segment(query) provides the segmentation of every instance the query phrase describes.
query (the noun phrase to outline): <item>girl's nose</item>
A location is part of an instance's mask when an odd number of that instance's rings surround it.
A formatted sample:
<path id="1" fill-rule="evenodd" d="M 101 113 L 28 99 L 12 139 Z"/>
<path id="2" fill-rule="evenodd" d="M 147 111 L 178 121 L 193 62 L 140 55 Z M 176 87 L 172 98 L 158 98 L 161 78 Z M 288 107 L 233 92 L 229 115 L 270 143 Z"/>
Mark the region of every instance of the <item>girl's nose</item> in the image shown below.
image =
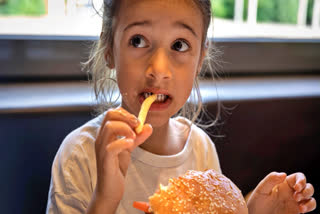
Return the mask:
<path id="1" fill-rule="evenodd" d="M 146 73 L 147 77 L 151 79 L 158 80 L 171 79 L 172 75 L 170 63 L 170 59 L 168 56 L 168 55 L 164 49 L 159 49 L 155 51 L 150 60 L 150 64 L 148 68 Z"/>

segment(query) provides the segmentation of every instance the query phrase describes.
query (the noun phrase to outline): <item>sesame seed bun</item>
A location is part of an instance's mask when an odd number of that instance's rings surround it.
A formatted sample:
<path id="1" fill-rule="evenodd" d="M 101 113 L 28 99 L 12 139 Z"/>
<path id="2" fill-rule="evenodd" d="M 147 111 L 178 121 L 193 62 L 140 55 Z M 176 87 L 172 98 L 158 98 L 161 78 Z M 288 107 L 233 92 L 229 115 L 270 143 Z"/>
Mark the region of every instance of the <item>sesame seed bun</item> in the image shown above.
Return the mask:
<path id="1" fill-rule="evenodd" d="M 203 172 L 199 171 L 190 170 L 186 173 L 178 178 L 169 179 L 169 186 L 164 186 L 160 185 L 159 190 L 149 198 L 149 203 L 152 209 L 155 214 L 181 213 L 188 214 L 202 214 L 206 213 L 215 214 L 247 214 L 248 212 L 242 193 L 232 181 L 223 175 L 213 170 L 208 170 Z"/>

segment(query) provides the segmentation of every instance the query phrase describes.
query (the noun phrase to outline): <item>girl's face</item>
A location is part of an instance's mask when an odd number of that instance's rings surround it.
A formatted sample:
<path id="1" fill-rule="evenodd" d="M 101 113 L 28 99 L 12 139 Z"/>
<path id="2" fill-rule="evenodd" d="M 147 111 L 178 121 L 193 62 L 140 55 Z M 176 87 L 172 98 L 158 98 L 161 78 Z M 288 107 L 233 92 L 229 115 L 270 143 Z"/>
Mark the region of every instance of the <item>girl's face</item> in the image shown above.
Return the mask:
<path id="1" fill-rule="evenodd" d="M 192 0 L 122 0 L 120 6 L 116 20 L 114 30 L 114 41 L 111 58 L 117 72 L 117 79 L 119 88 L 122 95 L 122 107 L 134 114 L 138 115 L 142 103 L 146 92 L 150 92 L 163 95 L 164 100 L 160 100 L 153 104 L 148 115 L 147 122 L 152 124 L 155 127 L 163 125 L 184 105 L 190 95 L 195 77 L 200 70 L 204 54 L 201 50 L 203 31 L 203 22 L 201 12 Z"/>

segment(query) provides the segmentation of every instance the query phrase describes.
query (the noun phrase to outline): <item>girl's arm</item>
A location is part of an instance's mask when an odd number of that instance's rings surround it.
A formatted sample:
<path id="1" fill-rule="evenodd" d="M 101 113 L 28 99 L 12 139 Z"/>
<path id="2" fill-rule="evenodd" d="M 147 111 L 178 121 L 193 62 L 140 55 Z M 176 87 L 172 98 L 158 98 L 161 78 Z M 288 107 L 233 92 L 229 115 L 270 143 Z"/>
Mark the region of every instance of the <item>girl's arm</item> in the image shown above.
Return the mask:
<path id="1" fill-rule="evenodd" d="M 144 125 L 141 133 L 137 135 L 134 130 L 140 123 L 136 117 L 120 107 L 116 109 L 112 109 L 107 112 L 100 128 L 98 136 L 95 142 L 95 148 L 97 167 L 97 181 L 96 188 L 93 195 L 87 212 L 91 214 L 96 213 L 115 213 L 119 203 L 123 196 L 125 187 L 124 185 L 125 177 L 131 158 L 131 152 L 151 135 L 152 129 L 150 125 Z"/>
<path id="2" fill-rule="evenodd" d="M 100 213 L 109 214 L 113 214 L 115 213 L 119 203 L 119 201 L 109 201 L 102 199 L 104 198 L 98 198 L 100 197 L 96 195 L 96 191 L 94 191 L 94 193 L 88 208 L 87 213 L 88 214 L 95 214 Z"/>

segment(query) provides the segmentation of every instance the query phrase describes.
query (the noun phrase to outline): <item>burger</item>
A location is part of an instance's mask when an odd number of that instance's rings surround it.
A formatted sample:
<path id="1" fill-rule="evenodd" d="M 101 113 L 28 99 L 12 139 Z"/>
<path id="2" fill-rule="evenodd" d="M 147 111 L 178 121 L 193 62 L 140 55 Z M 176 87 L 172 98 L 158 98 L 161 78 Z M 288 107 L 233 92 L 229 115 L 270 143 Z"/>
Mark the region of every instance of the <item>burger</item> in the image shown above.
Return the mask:
<path id="1" fill-rule="evenodd" d="M 185 214 L 230 214 L 247 214 L 248 210 L 243 196 L 241 192 L 233 182 L 222 174 L 210 169 L 211 170 L 201 171 L 189 170 L 183 175 L 176 178 L 169 179 L 169 183 L 167 187 L 160 184 L 159 188 L 153 195 L 149 197 L 149 203 L 137 202 L 134 203 L 134 207 L 142 210 L 147 213 L 162 214 L 176 213 Z"/>

